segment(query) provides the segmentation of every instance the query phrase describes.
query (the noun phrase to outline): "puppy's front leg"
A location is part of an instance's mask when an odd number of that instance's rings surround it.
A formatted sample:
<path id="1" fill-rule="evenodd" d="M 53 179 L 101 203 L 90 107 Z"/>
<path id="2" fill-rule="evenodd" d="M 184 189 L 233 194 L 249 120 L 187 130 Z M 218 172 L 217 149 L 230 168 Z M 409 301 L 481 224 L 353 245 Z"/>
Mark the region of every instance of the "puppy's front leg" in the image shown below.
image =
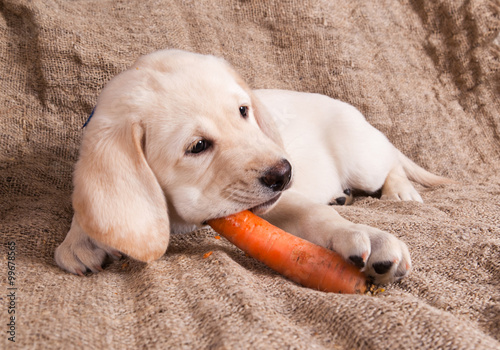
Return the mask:
<path id="1" fill-rule="evenodd" d="M 343 218 L 330 206 L 313 202 L 303 195 L 292 190 L 283 193 L 282 197 L 274 209 L 261 216 L 268 221 L 284 230 L 314 243 L 335 251 L 373 277 L 376 283 L 387 283 L 403 278 L 411 270 L 411 259 L 406 245 L 391 234 L 366 225 L 355 224 Z"/>

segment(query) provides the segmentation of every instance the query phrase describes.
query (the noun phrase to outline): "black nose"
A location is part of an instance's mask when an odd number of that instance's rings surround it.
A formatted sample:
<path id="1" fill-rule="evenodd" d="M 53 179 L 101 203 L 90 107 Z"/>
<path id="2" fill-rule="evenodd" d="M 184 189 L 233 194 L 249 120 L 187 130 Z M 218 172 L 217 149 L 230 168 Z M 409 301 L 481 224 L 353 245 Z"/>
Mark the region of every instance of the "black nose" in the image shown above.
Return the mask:
<path id="1" fill-rule="evenodd" d="M 290 181 L 291 180 L 292 170 L 291 164 L 285 159 L 283 159 L 275 165 L 268 169 L 265 173 L 260 179 L 261 183 L 274 191 L 281 191 L 286 188 Z"/>

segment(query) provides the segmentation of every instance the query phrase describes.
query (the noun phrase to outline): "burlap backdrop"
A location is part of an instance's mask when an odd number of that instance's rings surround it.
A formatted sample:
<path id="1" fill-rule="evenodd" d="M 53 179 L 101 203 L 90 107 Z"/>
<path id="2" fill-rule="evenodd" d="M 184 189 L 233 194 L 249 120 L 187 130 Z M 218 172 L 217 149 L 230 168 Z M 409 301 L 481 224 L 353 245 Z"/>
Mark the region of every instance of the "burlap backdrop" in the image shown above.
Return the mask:
<path id="1" fill-rule="evenodd" d="M 34 349 L 245 348 L 409 349 L 413 348 L 500 349 L 500 140 L 500 76 L 499 1 L 472 0 L 206 1 L 130 0 L 114 1 L 0 0 L 0 173 L 2 258 L 0 262 L 0 345 Z M 71 218 L 71 175 L 82 133 L 81 127 L 105 82 L 132 63 L 139 55 L 165 48 L 178 48 L 224 56 L 255 88 L 283 88 L 323 93 L 354 104 L 407 155 L 430 170 L 463 181 L 460 185 L 421 190 L 426 204 L 382 201 L 375 198 L 359 198 L 352 207 L 338 209 L 347 218 L 389 231 L 408 243 L 415 264 L 412 275 L 376 296 L 346 296 L 316 292 L 295 285 L 251 259 L 207 230 L 174 237 L 165 257 L 147 266 L 127 259 L 112 264 L 105 272 L 83 278 L 64 273 L 53 262 L 53 252 L 68 231 Z M 15 242 L 15 290 L 8 290 L 8 242 Z M 15 345 L 8 340 L 10 291 L 15 291 Z M 214 251 L 208 259 L 202 259 L 206 251 Z"/>

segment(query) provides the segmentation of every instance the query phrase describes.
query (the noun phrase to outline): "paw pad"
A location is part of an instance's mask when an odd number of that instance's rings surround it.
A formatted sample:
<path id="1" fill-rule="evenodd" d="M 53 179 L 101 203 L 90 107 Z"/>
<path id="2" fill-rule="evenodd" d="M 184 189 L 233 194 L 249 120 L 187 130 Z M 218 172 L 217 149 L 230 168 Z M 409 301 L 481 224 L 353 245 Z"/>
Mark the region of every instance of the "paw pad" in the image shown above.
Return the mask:
<path id="1" fill-rule="evenodd" d="M 377 274 L 383 275 L 389 271 L 393 265 L 393 262 L 389 261 L 383 261 L 385 262 L 381 262 L 373 264 L 373 268 Z"/>
<path id="2" fill-rule="evenodd" d="M 350 256 L 349 259 L 355 266 L 361 269 L 365 267 L 365 260 L 360 256 L 352 255 L 354 256 Z"/>

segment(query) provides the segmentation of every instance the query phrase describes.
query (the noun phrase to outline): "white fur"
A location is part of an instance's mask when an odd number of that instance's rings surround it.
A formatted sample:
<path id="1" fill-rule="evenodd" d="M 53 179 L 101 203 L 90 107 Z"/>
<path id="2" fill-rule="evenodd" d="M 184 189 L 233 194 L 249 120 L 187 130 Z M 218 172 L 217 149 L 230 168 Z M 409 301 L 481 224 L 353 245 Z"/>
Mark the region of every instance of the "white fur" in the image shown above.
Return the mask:
<path id="1" fill-rule="evenodd" d="M 406 245 L 391 235 L 375 228 L 350 222 L 342 218 L 328 203 L 343 195 L 344 190 L 353 189 L 374 192 L 382 188 L 382 199 L 423 201 L 407 177 L 426 185 L 442 184 L 450 181 L 425 171 L 403 155 L 352 106 L 322 95 L 278 90 L 251 90 L 226 62 L 218 58 L 173 50 L 165 50 L 141 57 L 132 67 L 109 82 L 99 97 L 94 116 L 86 128 L 74 177 L 75 187 L 73 198 L 75 214 L 68 236 L 56 251 L 56 260 L 59 266 L 72 273 L 81 274 L 87 269 L 97 273 L 107 254 L 118 256 L 119 251 L 141 261 L 157 260 L 167 248 L 170 230 L 188 231 L 201 226 L 207 220 L 251 208 L 272 223 L 294 234 L 336 251 L 348 259 L 353 257 L 376 282 L 383 283 L 402 278 L 411 270 L 411 261 Z M 283 159 L 288 159 L 293 169 L 293 185 L 279 194 L 263 185 L 259 178 Z M 200 139 L 210 140 L 212 147 L 196 155 L 187 152 Z M 239 111 L 240 106 L 248 106 L 248 118 L 243 118 Z M 275 205 L 263 205 L 278 194 L 282 196 Z M 380 266 L 388 262 L 393 264 L 380 274 Z"/>

